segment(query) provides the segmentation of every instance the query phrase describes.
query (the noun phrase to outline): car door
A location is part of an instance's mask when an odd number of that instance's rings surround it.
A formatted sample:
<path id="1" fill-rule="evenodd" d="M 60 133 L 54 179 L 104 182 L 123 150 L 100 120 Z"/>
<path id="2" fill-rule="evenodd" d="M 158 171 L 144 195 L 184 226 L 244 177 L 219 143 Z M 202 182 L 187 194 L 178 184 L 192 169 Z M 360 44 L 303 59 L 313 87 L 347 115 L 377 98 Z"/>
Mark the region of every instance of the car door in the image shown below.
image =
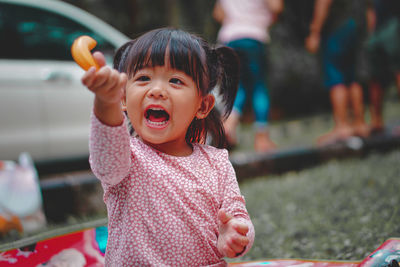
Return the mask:
<path id="1" fill-rule="evenodd" d="M 25 151 L 31 151 L 39 157 L 44 156 L 44 122 L 42 118 L 43 108 L 43 100 L 36 89 L 40 86 L 41 81 L 37 79 L 37 69 L 33 68 L 27 64 L 23 59 L 23 53 L 16 27 L 17 25 L 10 21 L 11 15 L 8 9 L 0 5 L 0 39 L 1 43 L 0 52 L 0 152 L 1 154 L 0 159 L 16 159 L 19 153 Z"/>
<path id="2" fill-rule="evenodd" d="M 89 116 L 92 106 L 93 96 L 80 82 L 83 72 L 72 59 L 70 52 L 70 47 L 75 38 L 81 35 L 90 35 L 98 41 L 97 49 L 109 54 L 109 59 L 116 48 L 106 39 L 73 19 L 53 12 L 36 7 L 0 3 L 0 32 L 1 36 L 0 57 L 0 155 L 7 153 L 9 159 L 15 159 L 20 152 L 27 151 L 32 155 L 34 160 L 62 158 L 88 155 Z"/>

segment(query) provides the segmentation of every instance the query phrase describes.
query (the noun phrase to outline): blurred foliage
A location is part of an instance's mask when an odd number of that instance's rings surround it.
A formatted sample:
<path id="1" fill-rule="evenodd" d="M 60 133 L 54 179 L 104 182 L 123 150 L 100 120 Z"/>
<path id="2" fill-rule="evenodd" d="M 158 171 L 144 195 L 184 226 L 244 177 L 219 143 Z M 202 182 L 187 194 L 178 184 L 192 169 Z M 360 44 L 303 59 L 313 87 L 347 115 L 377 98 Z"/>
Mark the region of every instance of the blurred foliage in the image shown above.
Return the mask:
<path id="1" fill-rule="evenodd" d="M 278 20 L 270 29 L 272 41 L 269 46 L 268 60 L 269 66 L 266 76 L 268 82 L 272 108 L 270 116 L 272 120 L 294 117 L 318 113 L 322 111 L 328 111 L 330 107 L 328 91 L 322 87 L 320 66 L 316 55 L 309 54 L 304 47 L 304 40 L 308 33 L 309 25 L 313 9 L 314 0 L 285 0 L 285 8 Z M 199 34 L 209 41 L 215 44 L 219 26 L 212 17 L 212 12 L 215 0 L 113 0 L 64 0 L 70 3 L 88 11 L 112 25 L 130 37 L 134 38 L 147 31 L 158 27 L 173 26 Z M 365 0 L 352 0 L 357 2 L 361 4 Z"/>
<path id="2" fill-rule="evenodd" d="M 168 26 L 179 27 L 185 30 L 199 34 L 208 40 L 214 41 L 218 30 L 218 25 L 212 18 L 212 11 L 215 0 L 196 0 L 192 1 L 182 0 L 113 0 L 65 0 L 65 1 L 77 6 L 102 19 L 124 33 L 129 37 L 134 38 L 151 29 Z"/>

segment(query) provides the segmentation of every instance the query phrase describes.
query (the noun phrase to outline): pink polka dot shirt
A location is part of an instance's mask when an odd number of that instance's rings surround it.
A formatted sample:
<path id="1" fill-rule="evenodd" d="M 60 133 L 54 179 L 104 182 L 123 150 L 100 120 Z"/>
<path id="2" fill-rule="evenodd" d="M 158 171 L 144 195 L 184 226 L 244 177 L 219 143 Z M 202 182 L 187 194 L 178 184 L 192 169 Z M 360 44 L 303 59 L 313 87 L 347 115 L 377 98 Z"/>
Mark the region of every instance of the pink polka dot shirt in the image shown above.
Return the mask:
<path id="1" fill-rule="evenodd" d="M 229 161 L 227 151 L 205 145 L 193 144 L 193 153 L 186 157 L 177 157 L 160 152 L 145 144 L 138 138 L 129 136 L 126 119 L 122 126 L 112 127 L 104 125 L 92 114 L 92 121 L 90 141 L 90 161 L 93 172 L 101 181 L 104 191 L 104 200 L 107 206 L 109 223 L 109 234 L 106 252 L 106 266 L 227 266 L 217 248 L 218 226 L 217 212 L 222 208 L 244 222 L 250 227 L 247 235 L 251 240 L 242 255 L 246 253 L 254 242 L 254 229 L 246 209 L 244 199 L 240 192 L 233 167 Z"/>

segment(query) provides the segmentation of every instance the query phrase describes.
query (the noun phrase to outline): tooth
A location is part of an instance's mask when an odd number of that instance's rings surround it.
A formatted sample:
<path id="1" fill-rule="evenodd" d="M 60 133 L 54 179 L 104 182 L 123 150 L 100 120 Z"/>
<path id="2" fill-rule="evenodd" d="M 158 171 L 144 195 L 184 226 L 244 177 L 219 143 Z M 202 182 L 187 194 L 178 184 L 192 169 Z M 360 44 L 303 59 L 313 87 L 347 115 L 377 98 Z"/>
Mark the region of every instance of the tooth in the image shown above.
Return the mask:
<path id="1" fill-rule="evenodd" d="M 156 125 L 162 125 L 167 123 L 167 121 L 159 122 L 155 122 L 150 120 L 146 120 L 151 124 Z"/>

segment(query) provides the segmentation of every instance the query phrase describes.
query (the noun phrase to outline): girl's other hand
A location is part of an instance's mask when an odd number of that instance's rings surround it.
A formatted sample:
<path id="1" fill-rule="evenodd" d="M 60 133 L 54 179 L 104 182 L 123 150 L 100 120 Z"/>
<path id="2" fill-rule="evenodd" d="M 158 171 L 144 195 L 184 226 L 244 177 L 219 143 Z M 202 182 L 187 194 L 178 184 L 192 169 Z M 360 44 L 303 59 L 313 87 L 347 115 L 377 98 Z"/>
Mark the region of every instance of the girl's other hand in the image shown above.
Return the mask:
<path id="1" fill-rule="evenodd" d="M 120 73 L 116 70 L 106 66 L 105 56 L 100 52 L 94 52 L 93 56 L 100 68 L 97 72 L 95 67 L 91 67 L 84 75 L 81 80 L 84 85 L 91 91 L 96 95 L 96 100 L 101 102 L 105 104 L 115 104 L 120 103 L 123 95 L 123 90 L 126 84 L 127 78 L 126 73 Z"/>
<path id="2" fill-rule="evenodd" d="M 223 210 L 219 210 L 218 214 L 219 224 L 220 222 L 219 230 L 219 234 L 217 244 L 218 249 L 221 254 L 227 257 L 233 258 L 238 256 L 243 253 L 246 247 L 250 241 L 247 236 L 249 229 L 247 225 L 239 220 L 234 218 L 231 214 L 228 213 Z"/>

